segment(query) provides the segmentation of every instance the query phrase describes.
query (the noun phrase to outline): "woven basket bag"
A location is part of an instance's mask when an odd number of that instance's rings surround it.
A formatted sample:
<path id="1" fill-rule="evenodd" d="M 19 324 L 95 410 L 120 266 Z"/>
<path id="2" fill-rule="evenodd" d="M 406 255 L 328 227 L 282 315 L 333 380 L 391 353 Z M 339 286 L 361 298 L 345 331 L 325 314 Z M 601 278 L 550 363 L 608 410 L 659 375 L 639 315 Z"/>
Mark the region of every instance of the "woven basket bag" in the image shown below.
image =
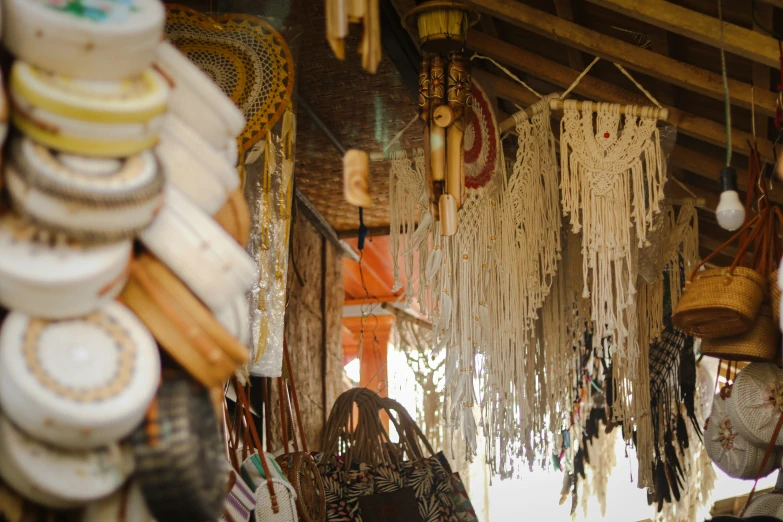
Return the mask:
<path id="1" fill-rule="evenodd" d="M 180 522 L 186 520 L 216 520 L 222 515 L 228 475 L 220 427 L 209 391 L 184 373 L 164 370 L 164 376 L 156 398 L 150 408 L 145 421 L 131 436 L 136 460 L 136 479 L 143 493 L 150 511 L 158 522 Z"/>
<path id="2" fill-rule="evenodd" d="M 743 260 L 748 249 L 764 227 L 760 226 L 762 221 L 768 217 L 767 213 L 757 215 L 746 223 L 736 234 L 707 257 L 695 268 L 686 284 L 686 288 L 673 314 L 673 320 L 677 327 L 692 336 L 708 339 L 740 335 L 753 327 L 758 312 L 764 299 L 767 287 L 767 278 L 752 269 L 738 265 Z M 742 236 L 740 246 L 731 267 L 725 268 L 716 268 L 700 271 L 700 268 L 725 247 Z M 760 225 L 755 227 L 747 234 L 752 225 Z"/>
<path id="3" fill-rule="evenodd" d="M 717 394 L 713 400 L 712 410 L 705 427 L 704 444 L 708 455 L 715 465 L 732 477 L 742 479 L 750 479 L 755 478 L 764 457 L 764 449 L 755 446 L 736 432 L 735 426 L 726 411 L 728 404 L 735 400 L 733 396 L 726 399 Z M 762 476 L 769 474 L 774 468 L 777 459 L 769 459 L 762 472 Z"/>
<path id="4" fill-rule="evenodd" d="M 747 332 L 740 335 L 715 339 L 702 339 L 701 354 L 731 361 L 766 362 L 777 362 L 780 357 L 780 332 L 777 321 L 772 317 L 772 309 L 768 306 L 762 306 L 754 326 Z"/>
<path id="5" fill-rule="evenodd" d="M 760 448 L 766 448 L 772 437 L 783 407 L 783 371 L 774 364 L 766 363 L 751 363 L 740 371 L 735 378 L 731 394 L 731 398 L 726 405 L 726 411 L 737 433 Z M 783 445 L 783 431 L 777 437 L 774 444 L 779 447 Z"/>

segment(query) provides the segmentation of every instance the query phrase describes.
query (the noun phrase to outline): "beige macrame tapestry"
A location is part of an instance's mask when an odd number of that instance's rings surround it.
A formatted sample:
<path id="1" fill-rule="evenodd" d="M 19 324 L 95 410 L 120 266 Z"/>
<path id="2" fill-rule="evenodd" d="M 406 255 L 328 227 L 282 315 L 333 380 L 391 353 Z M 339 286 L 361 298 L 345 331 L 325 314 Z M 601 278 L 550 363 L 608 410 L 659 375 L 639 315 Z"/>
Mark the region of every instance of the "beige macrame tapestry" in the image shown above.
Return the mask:
<path id="1" fill-rule="evenodd" d="M 504 312 L 502 328 L 521 343 L 525 343 L 552 284 L 560 254 L 560 234 L 561 222 L 558 187 L 559 183 L 554 136 L 551 129 L 551 115 L 549 102 L 559 95 L 550 95 L 523 111 L 514 114 L 518 148 L 514 165 L 503 194 L 501 230 L 502 240 L 500 244 L 504 278 L 510 283 L 501 287 Z"/>

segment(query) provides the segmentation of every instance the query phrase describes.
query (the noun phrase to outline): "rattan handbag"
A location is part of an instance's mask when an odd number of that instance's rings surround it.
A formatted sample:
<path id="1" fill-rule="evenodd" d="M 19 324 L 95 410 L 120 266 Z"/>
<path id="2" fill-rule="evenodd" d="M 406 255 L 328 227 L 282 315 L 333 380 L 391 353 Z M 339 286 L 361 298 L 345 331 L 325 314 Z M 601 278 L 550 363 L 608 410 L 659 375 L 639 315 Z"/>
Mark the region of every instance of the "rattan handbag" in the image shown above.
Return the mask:
<path id="1" fill-rule="evenodd" d="M 280 401 L 281 422 L 284 454 L 277 457 L 276 460 L 296 492 L 296 504 L 298 516 L 301 522 L 323 522 L 326 518 L 326 503 L 323 484 L 319 471 L 309 451 L 304 431 L 296 388 L 286 339 L 284 338 L 283 348 L 284 356 L 283 376 L 278 381 L 278 393 Z M 288 426 L 290 426 L 294 451 L 289 452 L 289 433 Z M 292 403 L 296 418 L 296 424 L 292 413 Z"/>
<path id="2" fill-rule="evenodd" d="M 780 344 L 781 336 L 777 320 L 773 319 L 773 312 L 770 306 L 763 305 L 752 328 L 748 332 L 736 336 L 702 340 L 701 351 L 703 355 L 719 358 L 724 360 L 756 362 L 777 362 L 780 358 Z"/>
<path id="3" fill-rule="evenodd" d="M 767 212 L 756 216 L 750 220 L 731 238 L 703 260 L 692 273 L 681 298 L 673 314 L 673 320 L 677 327 L 690 335 L 706 339 L 735 336 L 749 331 L 755 323 L 757 315 L 765 296 L 767 285 L 766 278 L 753 269 L 740 265 L 745 259 L 745 254 L 762 229 L 763 220 L 769 217 Z M 744 235 L 733 263 L 727 268 L 716 268 L 699 271 L 701 267 L 727 246 Z M 754 225 L 760 225 L 754 227 L 748 236 L 744 233 Z"/>

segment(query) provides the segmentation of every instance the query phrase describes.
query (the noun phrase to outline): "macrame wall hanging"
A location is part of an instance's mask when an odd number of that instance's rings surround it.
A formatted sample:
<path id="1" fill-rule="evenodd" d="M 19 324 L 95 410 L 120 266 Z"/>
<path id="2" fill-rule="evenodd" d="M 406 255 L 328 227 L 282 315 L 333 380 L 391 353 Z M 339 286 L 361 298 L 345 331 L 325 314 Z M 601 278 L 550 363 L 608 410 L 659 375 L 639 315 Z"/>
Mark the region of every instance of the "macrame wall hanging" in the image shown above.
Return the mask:
<path id="1" fill-rule="evenodd" d="M 295 71 L 293 54 L 282 34 L 264 19 L 247 14 L 221 14 L 210 16 L 184 6 L 168 5 L 166 34 L 175 46 L 211 77 L 242 111 L 248 124 L 238 139 L 239 165 L 238 172 L 242 180 L 252 219 L 248 249 L 259 265 L 258 283 L 252 287 L 249 319 L 253 337 L 253 351 L 248 372 L 258 376 L 279 377 L 282 370 L 284 315 L 287 282 L 296 132 L 296 119 L 292 104 Z"/>
<path id="2" fill-rule="evenodd" d="M 647 237 L 664 196 L 663 189 L 666 179 L 665 160 L 662 154 L 657 122 L 668 117 L 668 112 L 621 67 L 616 66 L 637 85 L 657 107 L 646 107 L 563 100 L 597 60 L 597 58 L 560 99 L 552 103 L 553 107 L 563 109 L 560 140 L 561 150 L 561 180 L 563 212 L 569 216 L 572 231 L 582 233 L 584 296 L 591 298 L 591 313 L 594 331 L 593 342 L 599 356 L 611 356 L 614 375 L 615 396 L 619 402 L 613 410 L 616 421 L 639 419 L 650 406 L 644 403 L 639 390 L 634 393 L 633 382 L 645 368 L 639 364 L 640 354 L 635 296 L 637 271 L 635 263 L 636 250 L 648 243 Z M 611 340 L 611 353 L 603 354 L 602 344 L 606 338 Z M 628 438 L 632 430 L 627 428 L 625 432 Z"/>

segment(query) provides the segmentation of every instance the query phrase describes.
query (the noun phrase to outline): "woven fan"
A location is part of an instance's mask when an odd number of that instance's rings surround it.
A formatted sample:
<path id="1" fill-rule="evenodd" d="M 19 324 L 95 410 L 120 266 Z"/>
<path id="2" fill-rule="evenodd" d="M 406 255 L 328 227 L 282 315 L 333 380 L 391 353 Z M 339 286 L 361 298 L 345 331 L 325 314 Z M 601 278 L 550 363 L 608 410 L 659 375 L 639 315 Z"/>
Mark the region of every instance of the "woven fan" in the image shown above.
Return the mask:
<path id="1" fill-rule="evenodd" d="M 489 98 L 479 83 L 474 78 L 472 82 L 473 106 L 471 118 L 465 130 L 464 137 L 465 161 L 465 184 L 468 189 L 476 189 L 484 186 L 491 180 L 499 162 L 499 148 L 500 138 L 498 132 L 499 126 Z"/>
<path id="2" fill-rule="evenodd" d="M 294 64 L 292 55 L 283 37 L 268 23 L 261 18 L 242 14 L 228 14 L 211 17 L 187 7 L 178 5 L 168 5 L 166 33 L 173 43 L 192 61 L 213 78 L 221 88 L 243 111 L 247 121 L 245 130 L 238 140 L 241 151 L 246 152 L 266 134 L 279 120 L 290 103 L 294 85 Z"/>

